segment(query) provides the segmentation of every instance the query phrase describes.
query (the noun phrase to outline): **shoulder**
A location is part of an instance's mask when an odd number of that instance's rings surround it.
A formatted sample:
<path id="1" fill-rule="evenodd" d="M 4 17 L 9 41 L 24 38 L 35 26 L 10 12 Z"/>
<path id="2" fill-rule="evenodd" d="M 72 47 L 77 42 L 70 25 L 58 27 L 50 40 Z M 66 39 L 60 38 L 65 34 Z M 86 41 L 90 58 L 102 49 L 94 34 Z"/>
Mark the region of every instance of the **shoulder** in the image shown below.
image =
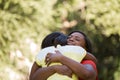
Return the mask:
<path id="1" fill-rule="evenodd" d="M 92 66 L 96 72 L 96 80 L 98 80 L 98 72 L 95 62 L 91 60 L 83 60 L 81 63 L 81 64 L 86 65 L 87 65 L 87 64 Z"/>
<path id="2" fill-rule="evenodd" d="M 88 64 L 92 66 L 95 70 L 97 70 L 95 62 L 91 60 L 84 60 L 80 63 L 82 64 L 85 65 L 83 64 Z"/>

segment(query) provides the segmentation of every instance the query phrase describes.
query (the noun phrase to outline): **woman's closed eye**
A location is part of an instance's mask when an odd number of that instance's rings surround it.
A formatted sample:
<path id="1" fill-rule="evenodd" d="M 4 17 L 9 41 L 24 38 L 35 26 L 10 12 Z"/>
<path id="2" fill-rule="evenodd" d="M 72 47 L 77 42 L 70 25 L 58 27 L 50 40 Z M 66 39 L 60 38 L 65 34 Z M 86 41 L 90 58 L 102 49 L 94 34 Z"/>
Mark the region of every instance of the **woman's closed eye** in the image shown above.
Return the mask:
<path id="1" fill-rule="evenodd" d="M 74 40 L 79 41 L 81 40 L 77 38 Z"/>

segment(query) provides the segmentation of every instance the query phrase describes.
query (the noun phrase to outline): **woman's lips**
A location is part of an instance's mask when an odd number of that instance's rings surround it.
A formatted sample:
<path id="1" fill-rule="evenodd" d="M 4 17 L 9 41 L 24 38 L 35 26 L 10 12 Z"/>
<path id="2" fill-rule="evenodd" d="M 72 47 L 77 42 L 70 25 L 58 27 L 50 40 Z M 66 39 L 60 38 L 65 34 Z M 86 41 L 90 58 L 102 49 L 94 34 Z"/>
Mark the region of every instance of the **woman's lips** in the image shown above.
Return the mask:
<path id="1" fill-rule="evenodd" d="M 71 41 L 68 41 L 67 44 L 69 45 L 73 45 L 75 44 Z"/>

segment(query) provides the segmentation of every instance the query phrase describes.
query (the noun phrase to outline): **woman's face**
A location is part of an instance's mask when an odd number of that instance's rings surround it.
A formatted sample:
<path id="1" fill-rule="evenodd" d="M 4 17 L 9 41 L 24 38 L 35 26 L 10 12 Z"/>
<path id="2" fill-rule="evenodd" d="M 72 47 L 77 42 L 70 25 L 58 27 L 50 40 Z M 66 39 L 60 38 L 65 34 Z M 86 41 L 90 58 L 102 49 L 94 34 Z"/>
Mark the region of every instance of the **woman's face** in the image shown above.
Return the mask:
<path id="1" fill-rule="evenodd" d="M 84 37 L 81 33 L 77 32 L 75 32 L 70 35 L 69 36 L 67 40 L 67 44 L 69 45 L 73 45 L 80 46 L 84 48 L 85 48 L 85 41 Z"/>

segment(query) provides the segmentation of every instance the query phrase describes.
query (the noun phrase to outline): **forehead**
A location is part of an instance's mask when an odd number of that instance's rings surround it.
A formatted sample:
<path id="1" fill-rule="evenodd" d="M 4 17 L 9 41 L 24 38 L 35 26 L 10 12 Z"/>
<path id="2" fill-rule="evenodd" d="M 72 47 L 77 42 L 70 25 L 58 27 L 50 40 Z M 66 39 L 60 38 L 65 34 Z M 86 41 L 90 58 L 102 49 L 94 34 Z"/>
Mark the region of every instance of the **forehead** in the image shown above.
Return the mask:
<path id="1" fill-rule="evenodd" d="M 73 32 L 75 33 L 70 34 L 70 36 L 78 37 L 82 38 L 80 37 L 84 38 L 83 34 L 82 34 L 78 32 Z"/>

